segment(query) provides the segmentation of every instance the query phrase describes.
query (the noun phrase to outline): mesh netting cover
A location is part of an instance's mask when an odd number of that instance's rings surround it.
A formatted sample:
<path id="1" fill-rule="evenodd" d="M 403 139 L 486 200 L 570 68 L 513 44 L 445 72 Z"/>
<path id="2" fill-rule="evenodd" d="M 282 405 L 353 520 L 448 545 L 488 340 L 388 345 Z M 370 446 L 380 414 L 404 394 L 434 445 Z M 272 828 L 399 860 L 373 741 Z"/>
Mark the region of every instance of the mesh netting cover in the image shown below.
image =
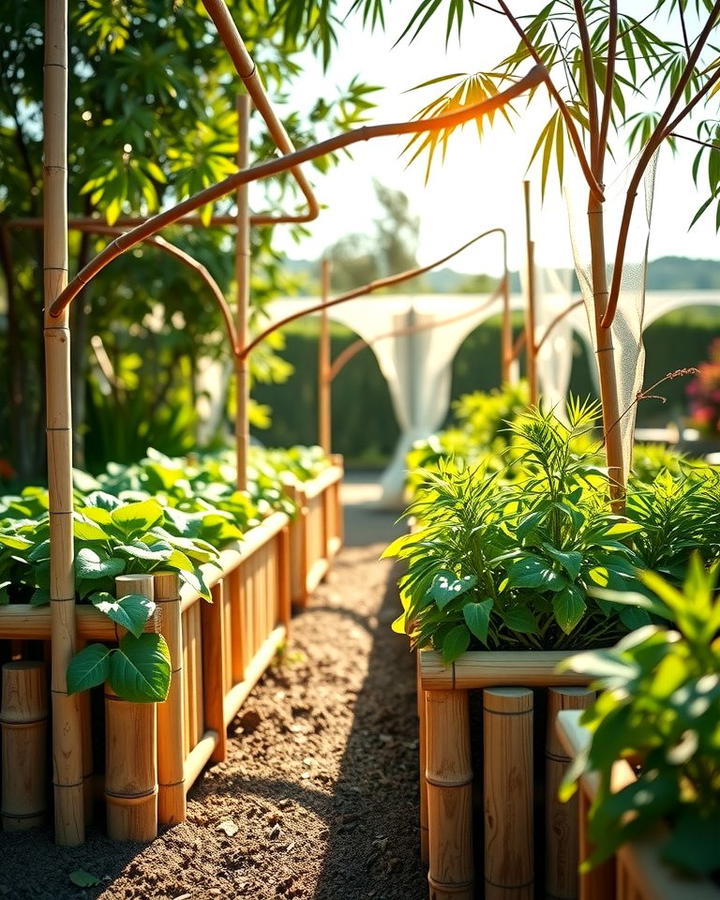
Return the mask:
<path id="1" fill-rule="evenodd" d="M 643 342 L 643 328 L 648 244 L 650 231 L 656 164 L 655 156 L 645 174 L 643 181 L 643 197 L 637 199 L 629 230 L 616 315 L 611 325 L 615 374 L 617 380 L 623 453 L 623 467 L 627 477 L 631 459 L 638 393 L 641 389 L 644 373 L 645 352 Z M 576 271 L 587 315 L 593 350 L 597 350 L 596 341 L 588 218 L 585 210 L 571 193 L 567 193 L 571 238 Z M 609 284 L 613 276 L 613 259 L 617 243 L 618 226 L 613 223 L 619 220 L 626 197 L 627 185 L 634 169 L 631 164 L 605 191 L 605 232 Z"/>

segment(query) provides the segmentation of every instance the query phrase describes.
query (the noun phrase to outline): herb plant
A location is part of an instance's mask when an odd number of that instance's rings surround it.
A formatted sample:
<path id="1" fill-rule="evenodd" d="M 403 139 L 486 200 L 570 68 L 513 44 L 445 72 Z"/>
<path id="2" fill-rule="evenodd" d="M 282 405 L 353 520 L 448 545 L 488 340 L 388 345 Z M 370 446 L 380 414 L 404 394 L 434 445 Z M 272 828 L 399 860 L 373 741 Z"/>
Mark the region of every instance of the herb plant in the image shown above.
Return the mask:
<path id="1" fill-rule="evenodd" d="M 612 513 L 606 476 L 595 464 L 597 452 L 589 439 L 598 417 L 597 405 L 570 401 L 565 425 L 553 413 L 534 408 L 513 424 L 513 481 L 506 480 L 482 466 L 458 469 L 443 462 L 438 473 L 427 472 L 407 515 L 416 517 L 420 530 L 397 539 L 383 554 L 407 560 L 407 572 L 399 579 L 403 612 L 392 627 L 409 635 L 414 647 L 434 646 L 448 663 L 472 646 L 496 649 L 562 649 L 610 642 L 628 629 L 650 621 L 647 611 L 594 598 L 589 590 L 596 586 L 624 590 L 640 587 L 633 573 L 639 559 L 626 541 L 642 526 Z M 576 446 L 591 447 L 576 453 Z"/>
<path id="2" fill-rule="evenodd" d="M 589 812 L 588 836 L 594 850 L 583 866 L 586 870 L 612 855 L 622 844 L 642 836 L 663 820 L 669 826 L 662 845 L 662 856 L 673 865 L 693 874 L 708 874 L 720 870 L 717 842 L 720 826 L 720 600 L 717 594 L 718 564 L 708 570 L 697 555 L 691 561 L 682 590 L 678 590 L 655 573 L 644 573 L 640 577 L 653 596 L 615 597 L 618 602 L 635 604 L 650 614 L 671 624 L 671 628 L 649 625 L 623 638 L 614 648 L 575 655 L 562 667 L 596 678 L 593 686 L 602 690 L 593 706 L 584 713 L 581 720 L 591 733 L 590 745 L 573 763 L 561 792 L 565 799 L 572 795 L 577 780 L 584 772 L 598 773 L 598 790 Z M 625 757 L 640 763 L 636 781 L 614 794 L 611 790 L 611 773 L 614 762 Z"/>

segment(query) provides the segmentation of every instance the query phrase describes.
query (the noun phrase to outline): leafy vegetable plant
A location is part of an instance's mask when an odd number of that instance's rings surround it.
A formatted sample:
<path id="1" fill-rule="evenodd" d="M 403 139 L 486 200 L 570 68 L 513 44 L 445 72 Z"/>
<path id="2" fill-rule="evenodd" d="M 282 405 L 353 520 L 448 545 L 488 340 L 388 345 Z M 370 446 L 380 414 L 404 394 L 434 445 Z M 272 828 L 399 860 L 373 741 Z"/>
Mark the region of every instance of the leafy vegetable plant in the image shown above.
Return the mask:
<path id="1" fill-rule="evenodd" d="M 592 597 L 590 589 L 597 586 L 625 590 L 640 587 L 633 573 L 639 559 L 627 542 L 642 526 L 612 513 L 605 474 L 595 465 L 596 454 L 589 437 L 598 416 L 597 405 L 570 401 L 565 425 L 553 414 L 535 408 L 513 423 L 513 480 L 506 480 L 482 466 L 458 469 L 442 462 L 438 473 L 424 472 L 424 481 L 406 515 L 416 517 L 420 529 L 395 541 L 383 554 L 407 560 L 407 570 L 399 582 L 403 611 L 392 627 L 409 635 L 414 647 L 434 646 L 448 663 L 470 647 L 544 649 L 579 647 L 610 642 L 629 628 L 651 621 L 646 610 Z M 589 449 L 577 453 L 575 447 L 591 445 Z"/>
<path id="2" fill-rule="evenodd" d="M 586 870 L 612 855 L 623 844 L 644 835 L 661 820 L 669 826 L 661 849 L 665 860 L 692 874 L 708 874 L 720 870 L 716 841 L 720 830 L 720 603 L 717 592 L 718 564 L 708 570 L 697 555 L 692 560 L 681 591 L 654 573 L 643 573 L 640 578 L 652 595 L 613 596 L 614 602 L 630 603 L 671 624 L 671 628 L 649 625 L 626 636 L 613 648 L 573 656 L 563 667 L 595 678 L 594 686 L 602 690 L 594 705 L 583 714 L 582 721 L 592 734 L 589 746 L 573 763 L 561 792 L 566 799 L 574 792 L 577 779 L 585 772 L 598 773 L 598 791 L 589 813 L 588 837 L 595 849 L 583 865 Z M 640 762 L 636 781 L 614 794 L 611 789 L 611 774 L 614 761 L 625 758 Z"/>

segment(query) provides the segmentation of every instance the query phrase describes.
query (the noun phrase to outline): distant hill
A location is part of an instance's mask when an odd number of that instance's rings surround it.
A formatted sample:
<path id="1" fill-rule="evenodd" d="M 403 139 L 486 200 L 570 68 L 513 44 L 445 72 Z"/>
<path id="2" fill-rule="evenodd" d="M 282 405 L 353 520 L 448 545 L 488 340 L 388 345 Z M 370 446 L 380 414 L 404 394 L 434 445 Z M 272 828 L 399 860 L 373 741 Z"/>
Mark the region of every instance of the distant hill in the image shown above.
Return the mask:
<path id="1" fill-rule="evenodd" d="M 647 289 L 652 291 L 673 290 L 720 290 L 720 260 L 694 259 L 682 257 L 668 256 L 651 261 L 648 266 Z M 469 284 L 478 277 L 446 267 L 426 273 L 423 277 L 422 291 L 432 293 L 456 293 L 468 290 Z M 284 263 L 287 270 L 291 274 L 304 276 L 309 289 L 317 290 L 319 263 L 315 261 L 291 259 L 287 258 Z M 515 292 L 520 290 L 519 272 L 511 272 L 511 290 Z"/>

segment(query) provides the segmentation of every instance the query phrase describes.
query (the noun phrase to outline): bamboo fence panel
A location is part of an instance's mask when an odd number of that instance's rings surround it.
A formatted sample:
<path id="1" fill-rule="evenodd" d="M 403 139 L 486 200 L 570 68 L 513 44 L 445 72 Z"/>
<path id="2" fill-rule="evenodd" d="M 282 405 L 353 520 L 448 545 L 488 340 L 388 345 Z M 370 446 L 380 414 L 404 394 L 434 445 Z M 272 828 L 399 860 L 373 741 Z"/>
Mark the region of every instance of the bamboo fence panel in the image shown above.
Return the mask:
<path id="1" fill-rule="evenodd" d="M 664 830 L 659 826 L 654 833 L 624 845 L 618 851 L 615 857 L 582 877 L 581 900 L 598 900 L 612 897 L 616 900 L 720 900 L 720 888 L 710 880 L 685 876 L 662 862 L 659 852 Z M 587 745 L 588 734 L 579 723 L 581 713 L 575 710 L 564 710 L 559 713 L 557 720 L 557 731 L 560 742 L 570 757 L 574 757 Z M 579 827 L 582 845 L 585 835 L 588 810 L 597 790 L 597 777 L 594 772 L 581 777 L 579 787 L 580 801 L 578 805 Z M 612 775 L 612 787 L 615 792 L 633 781 L 636 775 L 625 760 L 616 762 Z"/>
<path id="2" fill-rule="evenodd" d="M 2 733 L 2 826 L 5 831 L 20 831 L 39 826 L 44 823 L 47 806 L 46 760 L 48 721 L 48 701 L 45 664 L 41 662 L 11 661 L 2 666 L 2 701 L 0 707 L 0 729 Z"/>

